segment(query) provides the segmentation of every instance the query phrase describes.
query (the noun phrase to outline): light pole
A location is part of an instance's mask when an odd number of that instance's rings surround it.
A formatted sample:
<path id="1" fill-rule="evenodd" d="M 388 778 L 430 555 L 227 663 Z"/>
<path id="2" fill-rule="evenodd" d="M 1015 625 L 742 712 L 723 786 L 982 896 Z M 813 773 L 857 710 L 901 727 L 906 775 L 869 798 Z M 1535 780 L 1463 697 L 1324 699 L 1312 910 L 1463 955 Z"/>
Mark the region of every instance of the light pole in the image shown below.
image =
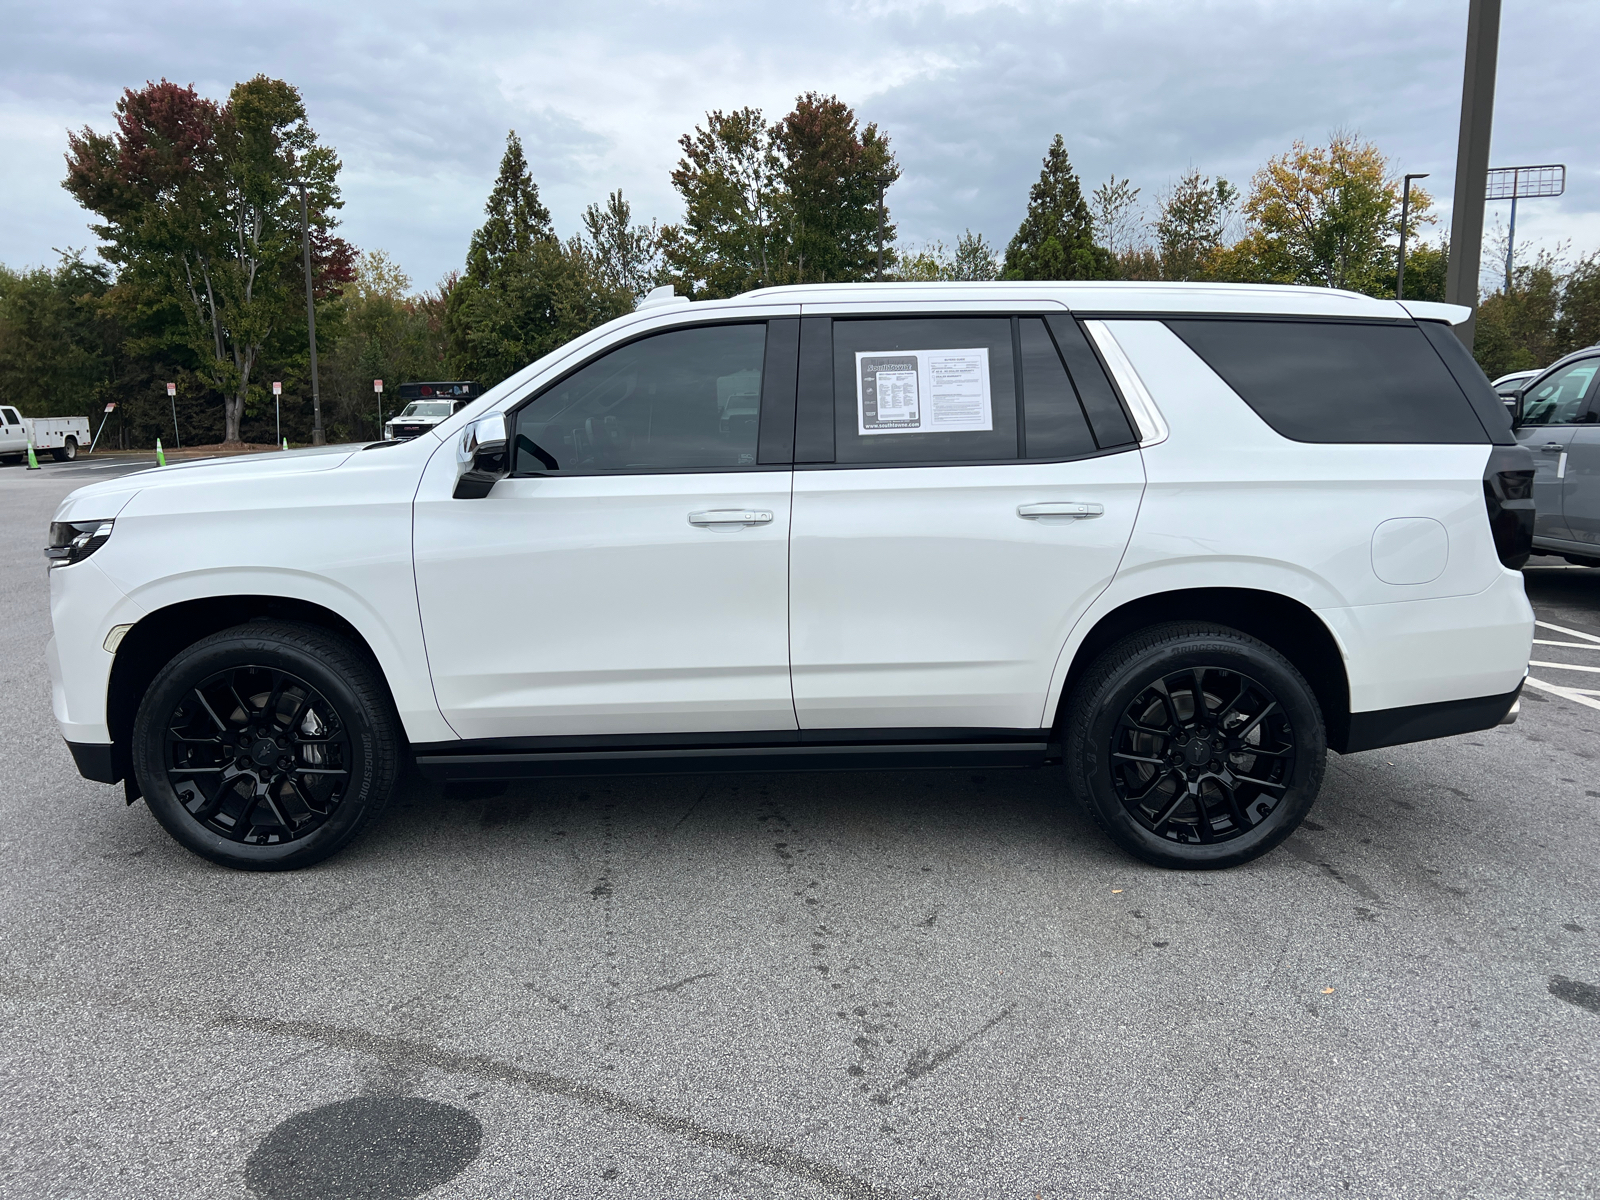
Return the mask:
<path id="1" fill-rule="evenodd" d="M 1445 300 L 1472 309 L 1474 313 L 1454 330 L 1470 351 L 1474 338 L 1496 70 L 1501 0 L 1470 0 L 1469 8 L 1461 112 L 1451 220 L 1452 224 Z"/>
<path id="2" fill-rule="evenodd" d="M 308 209 L 304 179 L 296 179 L 292 182 L 298 187 L 302 221 L 303 262 L 305 281 L 314 424 L 312 438 L 312 445 L 324 445 L 325 439 L 320 408 L 320 397 L 315 320 L 313 283 L 309 245 L 309 230 Z"/>
<path id="3" fill-rule="evenodd" d="M 877 187 L 877 240 L 876 281 L 883 281 L 883 263 L 885 214 L 884 197 L 886 187 L 894 182 L 897 176 L 885 174 L 871 176 Z"/>
<path id="4" fill-rule="evenodd" d="M 1403 299 L 1403 289 L 1408 223 L 1409 201 L 1412 180 L 1430 177 L 1428 173 L 1404 174 L 1403 187 L 1402 208 L 1399 231 L 1399 249 L 1398 254 L 1396 300 Z"/>

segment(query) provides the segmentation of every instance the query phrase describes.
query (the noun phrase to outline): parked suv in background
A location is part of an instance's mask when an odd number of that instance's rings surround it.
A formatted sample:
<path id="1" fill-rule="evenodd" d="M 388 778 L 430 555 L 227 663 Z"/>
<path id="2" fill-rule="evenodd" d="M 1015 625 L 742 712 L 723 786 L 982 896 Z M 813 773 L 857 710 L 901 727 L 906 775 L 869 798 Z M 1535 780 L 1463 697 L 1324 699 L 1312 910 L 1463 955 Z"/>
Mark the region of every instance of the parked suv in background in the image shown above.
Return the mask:
<path id="1" fill-rule="evenodd" d="M 1600 346 L 1592 346 L 1568 355 L 1520 388 L 1517 401 L 1516 434 L 1518 441 L 1532 452 L 1536 468 L 1534 491 L 1537 513 L 1533 542 L 1538 551 L 1563 556 L 1577 565 L 1600 566 L 1600 422 Z"/>
<path id="2" fill-rule="evenodd" d="M 61 504 L 51 535 L 54 711 L 83 775 L 124 785 L 189 849 L 232 867 L 285 868 L 318 860 L 352 839 L 383 805 L 407 758 L 434 781 L 500 781 L 573 773 L 1066 764 L 1062 785 L 1132 854 L 1168 867 L 1224 867 L 1262 854 L 1293 831 L 1317 797 L 1328 747 L 1342 753 L 1493 727 L 1514 711 L 1531 645 L 1532 615 L 1517 570 L 1529 550 L 1532 469 L 1498 398 L 1448 326 L 1467 310 L 1315 289 L 1197 285 L 1003 284 L 778 287 L 708 304 L 659 297 L 539 360 L 415 441 L 186 464 L 85 487 Z"/>

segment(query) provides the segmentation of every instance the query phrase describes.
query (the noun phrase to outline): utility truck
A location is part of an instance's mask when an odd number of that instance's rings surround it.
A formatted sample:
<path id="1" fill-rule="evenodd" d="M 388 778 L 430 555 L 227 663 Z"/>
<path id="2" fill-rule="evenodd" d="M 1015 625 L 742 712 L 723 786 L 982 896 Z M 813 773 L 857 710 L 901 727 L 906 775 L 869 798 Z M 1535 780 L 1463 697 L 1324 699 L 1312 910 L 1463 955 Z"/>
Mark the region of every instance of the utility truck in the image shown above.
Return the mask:
<path id="1" fill-rule="evenodd" d="M 15 462 L 23 458 L 30 443 L 38 453 L 48 450 L 56 461 L 71 461 L 76 458 L 80 448 L 89 444 L 91 439 L 88 421 L 83 417 L 51 417 L 25 418 L 14 406 L 0 405 L 0 461 Z"/>

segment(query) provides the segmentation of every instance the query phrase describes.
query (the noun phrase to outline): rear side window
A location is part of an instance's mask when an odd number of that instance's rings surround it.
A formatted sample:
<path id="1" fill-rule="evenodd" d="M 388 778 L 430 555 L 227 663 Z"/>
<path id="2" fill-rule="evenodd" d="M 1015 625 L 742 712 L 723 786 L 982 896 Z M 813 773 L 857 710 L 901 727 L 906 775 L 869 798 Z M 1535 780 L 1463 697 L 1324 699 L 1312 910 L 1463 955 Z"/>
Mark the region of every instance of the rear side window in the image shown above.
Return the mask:
<path id="1" fill-rule="evenodd" d="M 835 461 L 839 463 L 955 462 L 1016 460 L 1019 453 L 1016 377 L 1010 318 L 939 318 L 835 320 L 833 326 Z"/>
<path id="2" fill-rule="evenodd" d="M 1463 392 L 1421 330 L 1414 325 L 1303 321 L 1170 319 L 1165 323 L 1279 434 L 1292 440 L 1314 443 L 1404 443 L 1461 444 L 1486 443 L 1490 440 Z"/>
<path id="3" fill-rule="evenodd" d="M 1036 459 L 1062 459 L 1094 453 L 1097 449 L 1076 391 L 1043 318 L 1023 317 L 1018 320 L 1018 328 L 1023 380 L 1025 457 Z"/>
<path id="4" fill-rule="evenodd" d="M 564 378 L 520 410 L 515 417 L 515 474 L 589 474 L 613 472 L 692 471 L 755 467 L 766 330 L 764 323 L 690 328 L 657 334 L 620 347 Z"/>

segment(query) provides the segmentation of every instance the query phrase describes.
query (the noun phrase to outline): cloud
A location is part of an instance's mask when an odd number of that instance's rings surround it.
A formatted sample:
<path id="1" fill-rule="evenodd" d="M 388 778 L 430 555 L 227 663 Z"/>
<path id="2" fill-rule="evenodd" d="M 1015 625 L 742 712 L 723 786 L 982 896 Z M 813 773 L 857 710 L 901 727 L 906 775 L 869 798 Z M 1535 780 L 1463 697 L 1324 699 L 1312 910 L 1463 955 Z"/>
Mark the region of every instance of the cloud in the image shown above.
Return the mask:
<path id="1" fill-rule="evenodd" d="M 672 220 L 679 208 L 667 177 L 678 155 L 676 140 L 713 108 L 760 107 L 775 119 L 806 89 L 837 93 L 889 134 L 905 173 L 889 196 L 903 239 L 952 242 L 968 226 L 1003 244 L 1015 229 L 1050 136 L 1060 131 L 1087 186 L 1116 172 L 1154 196 L 1190 166 L 1244 185 L 1267 156 L 1344 126 L 1375 140 L 1402 170 L 1431 170 L 1434 195 L 1449 205 L 1466 11 L 1460 0 L 1284 0 L 1067 0 L 1061 3 L 883 0 L 760 5 L 722 0 L 437 6 L 402 0 L 324 4 L 31 5 L 5 0 L 0 12 L 9 33 L 0 52 L 1 260 L 14 266 L 49 260 L 51 247 L 91 242 L 84 215 L 59 186 L 66 128 L 88 123 L 105 128 L 121 89 L 165 76 L 222 97 L 234 81 L 264 71 L 300 86 L 320 134 L 340 151 L 344 164 L 344 232 L 359 245 L 384 247 L 423 284 L 460 265 L 510 127 L 519 131 L 559 230 L 574 232 L 583 206 L 620 186 L 642 215 Z M 1591 47 L 1600 42 L 1600 5 L 1528 0 L 1503 16 L 1494 162 L 1568 162 L 1568 195 L 1519 210 L 1528 237 L 1586 252 L 1600 246 L 1600 178 L 1590 149 L 1600 141 L 1600 108 L 1590 100 Z"/>

